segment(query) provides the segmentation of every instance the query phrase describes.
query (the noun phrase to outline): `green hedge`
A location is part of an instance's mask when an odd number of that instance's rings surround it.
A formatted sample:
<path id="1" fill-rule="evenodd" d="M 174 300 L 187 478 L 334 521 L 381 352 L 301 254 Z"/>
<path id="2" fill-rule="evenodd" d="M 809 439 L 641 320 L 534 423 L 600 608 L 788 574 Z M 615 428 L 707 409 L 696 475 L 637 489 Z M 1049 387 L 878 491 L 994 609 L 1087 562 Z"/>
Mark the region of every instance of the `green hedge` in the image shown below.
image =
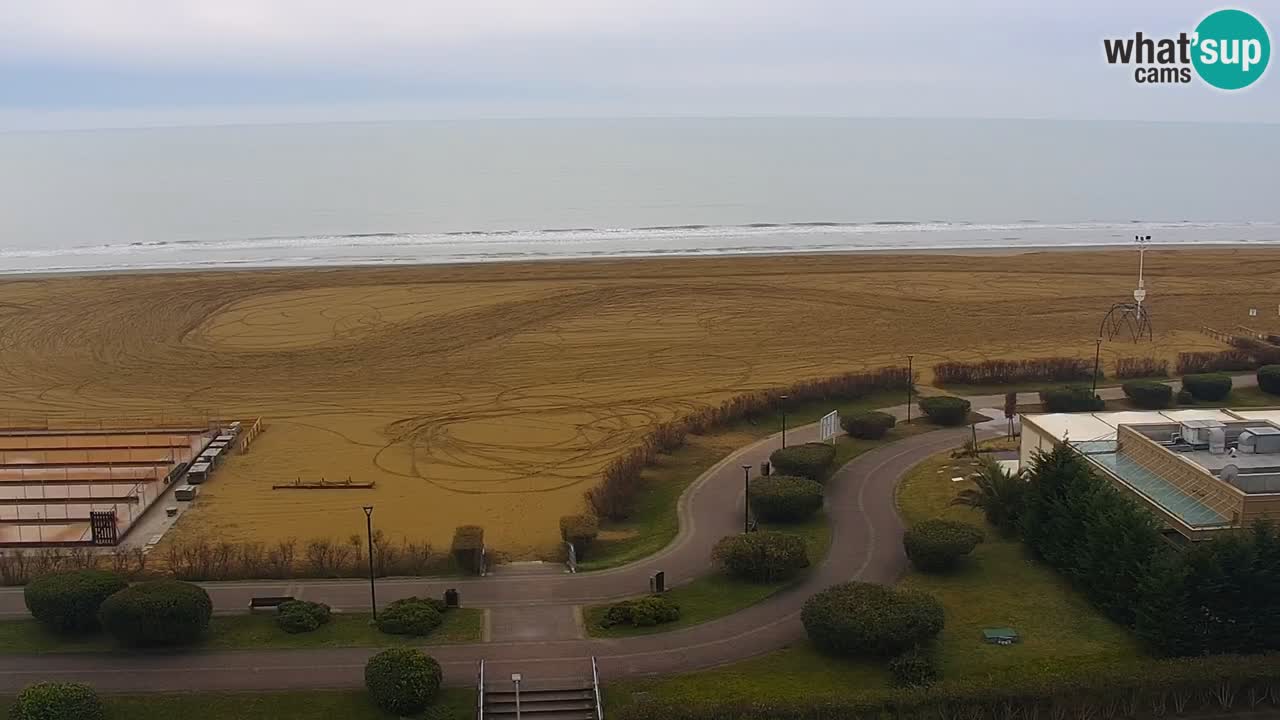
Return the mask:
<path id="1" fill-rule="evenodd" d="M 678 605 L 665 597 L 657 594 L 645 597 L 623 601 L 609 607 L 599 624 L 605 628 L 621 625 L 628 625 L 638 627 L 646 627 L 678 620 L 680 615 L 680 609 Z"/>
<path id="2" fill-rule="evenodd" d="M 442 672 L 439 663 L 419 650 L 411 648 L 394 648 L 377 653 L 366 663 L 365 674 L 366 687 L 374 703 L 383 710 L 401 716 L 417 714 L 426 709 L 438 696 L 442 680 Z"/>
<path id="3" fill-rule="evenodd" d="M 942 718 L 1107 718 L 1223 715 L 1232 712 L 1247 713 L 1246 717 L 1266 717 L 1275 714 L 1280 702 L 1273 688 L 1280 683 L 1280 656 L 1220 656 L 1194 659 L 1155 661 L 1063 672 L 1055 677 L 1030 671 L 1016 675 L 941 682 L 929 688 L 857 691 L 842 696 L 770 701 L 690 701 L 686 699 L 631 704 L 612 716 L 616 720 L 874 720 L 881 717 L 902 720 L 935 720 Z"/>
<path id="4" fill-rule="evenodd" d="M 559 520 L 561 536 L 564 541 L 573 545 L 577 558 L 580 562 L 586 555 L 588 549 L 599 534 L 599 522 L 595 515 L 587 514 L 573 515 L 563 516 Z"/>
<path id="5" fill-rule="evenodd" d="M 1232 388 L 1232 376 L 1220 373 L 1204 373 L 1206 374 L 1186 375 L 1182 379 L 1183 386 L 1196 399 L 1202 401 L 1217 401 L 1227 398 Z"/>
<path id="6" fill-rule="evenodd" d="M 892 686 L 902 688 L 923 688 L 934 684 L 941 678 L 941 672 L 937 660 L 933 653 L 921 648 L 912 648 L 889 660 L 888 665 Z"/>
<path id="7" fill-rule="evenodd" d="M 788 523 L 801 522 L 813 516 L 823 505 L 823 486 L 809 478 L 781 475 L 757 477 L 749 484 L 750 496 L 749 501 L 751 509 L 759 521 Z"/>
<path id="8" fill-rule="evenodd" d="M 36 577 L 24 587 L 24 598 L 26 606 L 34 618 L 47 628 L 58 633 L 82 633 L 94 631 L 99 627 L 98 613 L 101 605 L 108 597 L 128 586 L 128 581 L 115 573 L 95 570 L 81 570 Z"/>
<path id="9" fill-rule="evenodd" d="M 761 531 L 745 534 L 728 536 L 719 541 L 713 549 L 713 559 L 731 576 L 753 582 L 767 583 L 788 579 L 810 565 L 803 537 L 776 531 Z"/>
<path id="10" fill-rule="evenodd" d="M 1280 365 L 1267 365 L 1258 369 L 1256 377 L 1259 388 L 1266 393 L 1276 395 L 1280 395 Z"/>
<path id="11" fill-rule="evenodd" d="M 957 426 L 967 423 L 971 406 L 968 400 L 961 398 L 949 396 L 934 396 L 921 398 L 918 403 L 920 409 L 931 421 L 937 424 L 947 426 Z"/>
<path id="12" fill-rule="evenodd" d="M 1102 410 L 1106 403 L 1089 388 L 1081 386 L 1067 386 L 1065 387 L 1040 391 L 1039 395 L 1044 411 L 1055 413 L 1088 412 Z"/>
<path id="13" fill-rule="evenodd" d="M 330 608 L 327 604 L 307 601 L 292 600 L 281 604 L 277 609 L 276 624 L 287 633 L 294 634 L 313 631 L 330 622 Z"/>
<path id="14" fill-rule="evenodd" d="M 945 617 L 942 605 L 930 595 L 914 591 L 906 591 L 872 583 L 850 582 L 832 586 L 810 597 L 803 606 L 801 618 L 809 638 L 819 650 L 836 655 L 856 657 L 888 657 L 932 641 L 943 629 Z"/>
<path id="15" fill-rule="evenodd" d="M 867 411 L 841 417 L 841 425 L 845 432 L 852 437 L 864 439 L 879 439 L 883 437 L 896 425 L 896 418 L 891 414 L 875 411 Z"/>
<path id="16" fill-rule="evenodd" d="M 377 626 L 381 632 L 394 635 L 425 636 L 440 626 L 443 620 L 437 604 L 441 601 L 416 597 L 409 597 L 392 602 L 378 614 Z"/>
<path id="17" fill-rule="evenodd" d="M 102 626 L 119 644 L 136 647 L 169 646 L 189 644 L 199 640 L 207 629 L 212 612 L 212 602 L 207 592 L 197 585 L 174 580 L 156 580 L 133 585 L 112 595 L 101 605 L 100 618 Z"/>
<path id="18" fill-rule="evenodd" d="M 802 476 L 817 481 L 822 481 L 835 458 L 836 450 L 834 446 L 826 443 L 807 443 L 780 449 L 773 452 L 770 457 L 770 462 L 774 469 L 784 475 Z"/>
<path id="19" fill-rule="evenodd" d="M 104 708 L 94 689 L 85 684 L 75 683 L 41 682 L 26 687 L 17 696 L 9 711 L 9 720 L 103 720 L 105 716 Z"/>
<path id="20" fill-rule="evenodd" d="M 962 522 L 940 519 L 932 519 L 918 523 L 905 532 L 903 537 L 904 549 L 913 566 L 924 572 L 944 572 L 952 569 L 984 539 L 984 534 L 976 527 Z"/>
<path id="21" fill-rule="evenodd" d="M 1125 394 L 1137 407 L 1147 409 L 1163 409 L 1169 407 L 1172 403 L 1174 394 L 1172 386 L 1162 382 L 1151 380 L 1136 380 L 1123 383 L 1122 387 Z"/>
<path id="22" fill-rule="evenodd" d="M 484 541 L 484 531 L 482 527 L 473 525 L 464 525 L 456 528 L 451 544 L 451 553 L 457 566 L 466 571 L 477 574 L 481 572 L 482 554 L 485 546 Z"/>

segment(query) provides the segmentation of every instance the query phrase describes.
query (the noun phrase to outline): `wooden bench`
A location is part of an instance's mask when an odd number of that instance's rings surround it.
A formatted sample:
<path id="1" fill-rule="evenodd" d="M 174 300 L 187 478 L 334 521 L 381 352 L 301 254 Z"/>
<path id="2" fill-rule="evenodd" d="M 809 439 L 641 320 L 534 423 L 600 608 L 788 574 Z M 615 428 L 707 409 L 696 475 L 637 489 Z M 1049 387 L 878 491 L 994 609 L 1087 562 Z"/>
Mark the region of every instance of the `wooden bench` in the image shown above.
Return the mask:
<path id="1" fill-rule="evenodd" d="M 252 597 L 249 604 L 249 611 L 269 608 L 274 609 L 286 602 L 293 601 L 295 598 L 291 596 L 264 596 L 260 597 Z"/>

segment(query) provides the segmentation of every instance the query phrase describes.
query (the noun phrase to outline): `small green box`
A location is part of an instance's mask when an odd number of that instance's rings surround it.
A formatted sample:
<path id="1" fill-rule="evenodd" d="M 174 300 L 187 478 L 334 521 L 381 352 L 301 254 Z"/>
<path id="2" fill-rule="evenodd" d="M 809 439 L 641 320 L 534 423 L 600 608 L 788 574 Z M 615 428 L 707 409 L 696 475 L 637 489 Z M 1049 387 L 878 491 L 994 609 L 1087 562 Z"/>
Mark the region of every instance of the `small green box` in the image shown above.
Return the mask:
<path id="1" fill-rule="evenodd" d="M 1010 645 L 1019 642 L 1019 636 L 1016 630 L 1005 627 L 1003 628 L 987 628 L 982 631 L 983 635 L 984 641 L 990 644 L 1005 645 Z"/>

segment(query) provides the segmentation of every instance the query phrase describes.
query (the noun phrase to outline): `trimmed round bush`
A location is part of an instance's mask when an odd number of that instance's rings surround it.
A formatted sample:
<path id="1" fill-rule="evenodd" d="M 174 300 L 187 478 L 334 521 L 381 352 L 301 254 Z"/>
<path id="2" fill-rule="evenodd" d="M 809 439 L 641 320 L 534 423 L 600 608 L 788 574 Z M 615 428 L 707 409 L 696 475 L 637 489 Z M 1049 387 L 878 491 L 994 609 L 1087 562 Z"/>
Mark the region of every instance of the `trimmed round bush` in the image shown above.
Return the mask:
<path id="1" fill-rule="evenodd" d="M 971 525 L 962 522 L 938 519 L 933 519 L 919 523 L 905 532 L 903 540 L 905 550 L 914 567 L 925 572 L 943 572 L 954 568 L 963 556 L 968 555 L 984 538 L 982 531 Z"/>
<path id="2" fill-rule="evenodd" d="M 805 542 L 800 536 L 776 531 L 761 531 L 747 534 L 728 536 L 719 541 L 713 549 L 713 557 L 729 575 L 753 582 L 767 583 L 788 579 L 810 565 Z"/>
<path id="3" fill-rule="evenodd" d="M 941 632 L 945 622 L 944 610 L 940 603 L 930 595 L 914 591 L 899 591 L 889 587 L 870 583 L 852 582 L 833 586 L 810 597 L 803 606 L 801 618 L 810 640 L 822 651 L 841 656 L 889 657 L 931 641 Z"/>
<path id="4" fill-rule="evenodd" d="M 628 600 L 610 606 L 599 623 L 601 627 L 607 628 L 619 625 L 630 625 L 638 627 L 646 627 L 678 620 L 680 615 L 679 606 L 665 597 L 658 595 L 651 595 L 646 597 Z"/>
<path id="5" fill-rule="evenodd" d="M 803 521 L 813 516 L 823 506 L 823 486 L 809 478 L 781 475 L 759 477 L 750 483 L 750 506 L 757 519 L 766 522 L 790 523 Z"/>
<path id="6" fill-rule="evenodd" d="M 283 603 L 278 607 L 276 621 L 277 626 L 286 632 L 292 634 L 314 631 L 330 621 L 330 607 L 322 603 L 295 600 Z"/>
<path id="7" fill-rule="evenodd" d="M 1177 403 L 1181 405 L 1188 405 L 1195 404 L 1195 397 L 1187 390 L 1183 389 L 1177 393 L 1176 398 Z"/>
<path id="8" fill-rule="evenodd" d="M 100 607 L 100 620 L 103 628 L 120 644 L 133 647 L 151 647 L 184 645 L 197 641 L 207 629 L 212 611 L 212 603 L 206 591 L 197 585 L 175 580 L 156 580 L 133 585 L 112 595 Z"/>
<path id="9" fill-rule="evenodd" d="M 1220 373 L 1207 373 L 1203 374 L 1187 375 L 1182 378 L 1183 388 L 1190 392 L 1196 400 L 1205 401 L 1218 401 L 1226 398 L 1232 389 L 1232 378 L 1228 375 Z"/>
<path id="10" fill-rule="evenodd" d="M 377 625 L 380 631 L 388 634 L 418 636 L 425 636 L 442 624 L 442 618 L 434 603 L 429 599 L 411 597 L 392 602 L 378 614 Z"/>
<path id="11" fill-rule="evenodd" d="M 920 409 L 930 421 L 940 425 L 949 426 L 963 425 L 967 422 L 971 405 L 967 399 L 949 396 L 931 396 L 921 398 L 918 403 Z"/>
<path id="12" fill-rule="evenodd" d="M 933 654 L 919 648 L 912 648 L 892 658 L 888 664 L 892 685 L 901 688 L 921 688 L 934 684 L 941 676 L 940 670 Z"/>
<path id="13" fill-rule="evenodd" d="M 841 425 L 847 434 L 853 437 L 863 439 L 881 439 L 896 423 L 896 418 L 891 414 L 875 411 L 868 411 L 841 417 Z"/>
<path id="14" fill-rule="evenodd" d="M 1276 395 L 1280 395 L 1280 365 L 1267 365 L 1259 368 L 1256 375 L 1258 386 L 1265 393 Z"/>
<path id="15" fill-rule="evenodd" d="M 9 711 L 9 720 L 103 720 L 105 716 L 104 708 L 95 690 L 88 685 L 77 683 L 42 682 L 28 686 L 19 693 Z"/>
<path id="16" fill-rule="evenodd" d="M 423 711 L 437 698 L 442 680 L 442 672 L 438 662 L 421 651 L 413 648 L 393 648 L 374 655 L 366 664 L 365 673 L 366 688 L 375 704 L 385 711 L 400 716 L 412 715 Z"/>
<path id="17" fill-rule="evenodd" d="M 1105 402 L 1088 387 L 1078 386 L 1065 386 L 1065 387 L 1040 391 L 1039 396 L 1043 407 L 1046 412 L 1059 413 L 1101 411 L 1105 406 Z"/>
<path id="18" fill-rule="evenodd" d="M 785 475 L 800 476 L 819 481 L 825 477 L 826 472 L 835 458 L 836 450 L 834 446 L 826 443 L 806 443 L 777 450 L 770 455 L 770 462 L 774 469 Z"/>
<path id="19" fill-rule="evenodd" d="M 1173 399 L 1173 387 L 1163 382 L 1151 380 L 1135 380 L 1124 383 L 1122 387 L 1125 394 L 1137 407 L 1148 409 L 1161 409 L 1169 407 Z"/>
<path id="20" fill-rule="evenodd" d="M 128 581 L 115 573 L 95 570 L 82 570 L 41 576 L 30 581 L 24 588 L 24 598 L 26 606 L 34 618 L 47 628 L 58 633 L 85 633 L 99 628 L 98 612 L 102 603 L 110 596 L 128 586 Z"/>

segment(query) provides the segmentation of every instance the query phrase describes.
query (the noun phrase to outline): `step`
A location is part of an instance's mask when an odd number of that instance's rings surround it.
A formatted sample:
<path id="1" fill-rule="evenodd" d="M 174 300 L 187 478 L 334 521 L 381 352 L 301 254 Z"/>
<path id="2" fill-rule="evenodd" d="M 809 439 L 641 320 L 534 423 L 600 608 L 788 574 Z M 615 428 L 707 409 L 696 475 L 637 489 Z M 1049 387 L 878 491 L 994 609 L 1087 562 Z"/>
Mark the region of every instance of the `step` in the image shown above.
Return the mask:
<path id="1" fill-rule="evenodd" d="M 594 710 L 594 699 L 589 700 L 583 699 L 558 701 L 526 702 L 522 695 L 520 704 L 521 714 L 539 714 L 553 712 L 563 712 L 576 711 L 581 712 Z M 493 703 L 486 698 L 485 707 L 486 714 L 504 712 L 515 713 L 516 705 L 514 701 Z"/>
<path id="2" fill-rule="evenodd" d="M 566 574 L 568 570 L 563 563 L 557 563 L 538 561 L 521 561 L 492 565 L 488 571 L 488 575 L 513 576 L 549 576 Z"/>
<path id="3" fill-rule="evenodd" d="M 532 720 L 597 720 L 597 716 L 594 710 L 586 711 L 558 711 L 544 714 L 540 713 L 532 715 L 522 707 L 520 720 L 528 717 Z M 484 716 L 486 720 L 513 720 L 517 717 L 514 711 L 492 712 L 486 709 Z"/>
<path id="4" fill-rule="evenodd" d="M 590 688 L 558 689 L 538 690 L 528 691 L 522 688 L 520 695 L 522 703 L 545 701 L 578 700 L 585 699 L 594 701 L 594 690 Z M 487 689 L 485 693 L 486 703 L 501 702 L 514 702 L 515 694 L 512 690 L 491 690 Z"/>

